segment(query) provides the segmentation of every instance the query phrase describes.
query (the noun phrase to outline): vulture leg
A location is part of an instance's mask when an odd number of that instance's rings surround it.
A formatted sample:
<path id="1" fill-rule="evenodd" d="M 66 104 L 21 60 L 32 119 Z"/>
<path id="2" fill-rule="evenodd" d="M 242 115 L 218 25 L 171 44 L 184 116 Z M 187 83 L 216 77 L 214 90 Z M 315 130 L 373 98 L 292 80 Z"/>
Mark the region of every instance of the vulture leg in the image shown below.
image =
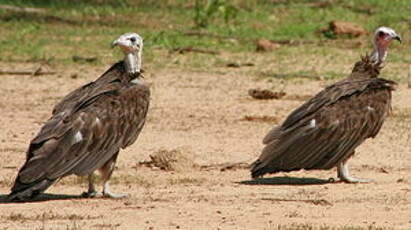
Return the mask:
<path id="1" fill-rule="evenodd" d="M 88 175 L 88 190 L 87 192 L 83 192 L 82 196 L 88 198 L 102 197 L 102 193 L 97 192 L 95 188 L 94 181 L 95 181 L 95 177 L 93 173 L 92 173 Z"/>
<path id="2" fill-rule="evenodd" d="M 115 198 L 115 199 L 128 197 L 128 194 L 117 194 L 110 191 L 109 180 L 114 170 L 116 161 L 118 155 L 118 151 L 107 163 L 105 163 L 103 167 L 98 170 L 101 172 L 103 183 L 103 197 L 111 198 Z"/>
<path id="3" fill-rule="evenodd" d="M 340 163 L 337 168 L 337 174 L 341 181 L 348 183 L 366 183 L 374 181 L 370 179 L 358 178 L 352 177 L 349 172 L 347 161 Z"/>

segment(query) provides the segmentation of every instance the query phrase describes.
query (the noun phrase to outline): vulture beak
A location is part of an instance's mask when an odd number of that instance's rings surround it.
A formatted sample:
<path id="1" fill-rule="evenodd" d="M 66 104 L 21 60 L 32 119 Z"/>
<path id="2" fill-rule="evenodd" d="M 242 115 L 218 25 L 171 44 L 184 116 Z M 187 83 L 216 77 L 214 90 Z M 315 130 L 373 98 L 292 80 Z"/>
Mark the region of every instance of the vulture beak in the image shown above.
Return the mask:
<path id="1" fill-rule="evenodd" d="M 398 35 L 397 35 L 392 39 L 399 41 L 401 44 L 402 42 L 401 37 Z"/>
<path id="2" fill-rule="evenodd" d="M 111 48 L 113 48 L 119 44 L 118 38 L 117 40 L 113 41 L 111 45 Z"/>

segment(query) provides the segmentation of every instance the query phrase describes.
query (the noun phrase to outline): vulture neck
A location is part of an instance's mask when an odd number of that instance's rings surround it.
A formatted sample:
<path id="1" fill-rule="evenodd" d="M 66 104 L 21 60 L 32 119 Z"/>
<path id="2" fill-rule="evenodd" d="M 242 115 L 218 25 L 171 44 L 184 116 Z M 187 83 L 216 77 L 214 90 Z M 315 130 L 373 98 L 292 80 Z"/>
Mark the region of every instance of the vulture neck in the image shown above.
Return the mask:
<path id="1" fill-rule="evenodd" d="M 378 46 L 375 44 L 374 43 L 374 48 L 370 56 L 370 58 L 373 63 L 377 63 L 382 64 L 384 62 L 387 55 L 387 47 L 385 46 Z"/>
<path id="2" fill-rule="evenodd" d="M 377 42 L 374 42 L 374 48 L 372 52 L 368 57 L 368 55 L 362 58 L 362 60 L 356 63 L 354 67 L 350 76 L 352 78 L 377 78 L 383 65 L 384 61 L 387 55 L 388 43 L 384 44 L 379 44 L 378 46 Z"/>
<path id="3" fill-rule="evenodd" d="M 132 53 L 127 53 L 125 56 L 124 61 L 127 73 L 131 74 L 129 75 L 137 76 L 140 74 L 141 68 L 141 51 L 136 52 Z"/>

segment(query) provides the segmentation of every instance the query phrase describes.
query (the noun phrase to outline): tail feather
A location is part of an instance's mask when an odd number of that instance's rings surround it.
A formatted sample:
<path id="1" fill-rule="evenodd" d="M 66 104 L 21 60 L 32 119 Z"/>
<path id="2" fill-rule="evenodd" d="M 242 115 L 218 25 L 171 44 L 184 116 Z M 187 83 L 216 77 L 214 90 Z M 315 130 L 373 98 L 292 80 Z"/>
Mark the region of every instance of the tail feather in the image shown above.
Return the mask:
<path id="1" fill-rule="evenodd" d="M 51 180 L 45 179 L 28 184 L 21 183 L 18 178 L 17 178 L 15 183 L 10 194 L 8 196 L 8 200 L 13 201 L 20 201 L 32 199 L 43 192 L 55 182 L 55 180 Z"/>
<path id="2" fill-rule="evenodd" d="M 250 168 L 251 173 L 251 177 L 254 178 L 254 179 L 259 177 L 263 175 L 264 174 L 261 169 L 261 163 L 263 163 L 259 160 L 257 160 L 253 162 L 250 167 L 251 169 Z"/>
<path id="3" fill-rule="evenodd" d="M 254 179 L 263 176 L 265 174 L 269 173 L 273 173 L 273 170 L 270 168 L 264 165 L 262 161 L 259 159 L 258 159 L 250 165 L 251 177 Z"/>

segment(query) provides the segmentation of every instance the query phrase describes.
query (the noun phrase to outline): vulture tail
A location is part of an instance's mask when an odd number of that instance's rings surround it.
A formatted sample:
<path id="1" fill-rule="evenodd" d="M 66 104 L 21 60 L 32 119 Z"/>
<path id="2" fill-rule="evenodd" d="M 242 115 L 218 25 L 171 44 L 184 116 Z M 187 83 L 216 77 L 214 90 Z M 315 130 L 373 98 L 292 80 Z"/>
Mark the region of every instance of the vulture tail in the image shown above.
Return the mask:
<path id="1" fill-rule="evenodd" d="M 31 199 L 35 197 L 43 192 L 55 182 L 55 180 L 44 179 L 28 184 L 24 184 L 20 182 L 19 183 L 19 179 L 17 179 L 14 185 L 10 194 L 8 195 L 7 199 L 10 201 L 23 201 Z"/>
<path id="2" fill-rule="evenodd" d="M 259 160 L 257 160 L 251 164 L 251 177 L 254 179 L 262 176 L 268 173 L 274 173 L 279 171 L 281 170 L 276 170 L 265 165 L 264 165 L 262 161 L 258 159 Z"/>
<path id="3" fill-rule="evenodd" d="M 262 168 L 261 166 L 262 162 L 259 160 L 254 161 L 251 165 L 251 175 L 253 179 L 254 177 L 254 179 L 259 177 L 265 174 L 266 173 L 263 166 Z"/>

